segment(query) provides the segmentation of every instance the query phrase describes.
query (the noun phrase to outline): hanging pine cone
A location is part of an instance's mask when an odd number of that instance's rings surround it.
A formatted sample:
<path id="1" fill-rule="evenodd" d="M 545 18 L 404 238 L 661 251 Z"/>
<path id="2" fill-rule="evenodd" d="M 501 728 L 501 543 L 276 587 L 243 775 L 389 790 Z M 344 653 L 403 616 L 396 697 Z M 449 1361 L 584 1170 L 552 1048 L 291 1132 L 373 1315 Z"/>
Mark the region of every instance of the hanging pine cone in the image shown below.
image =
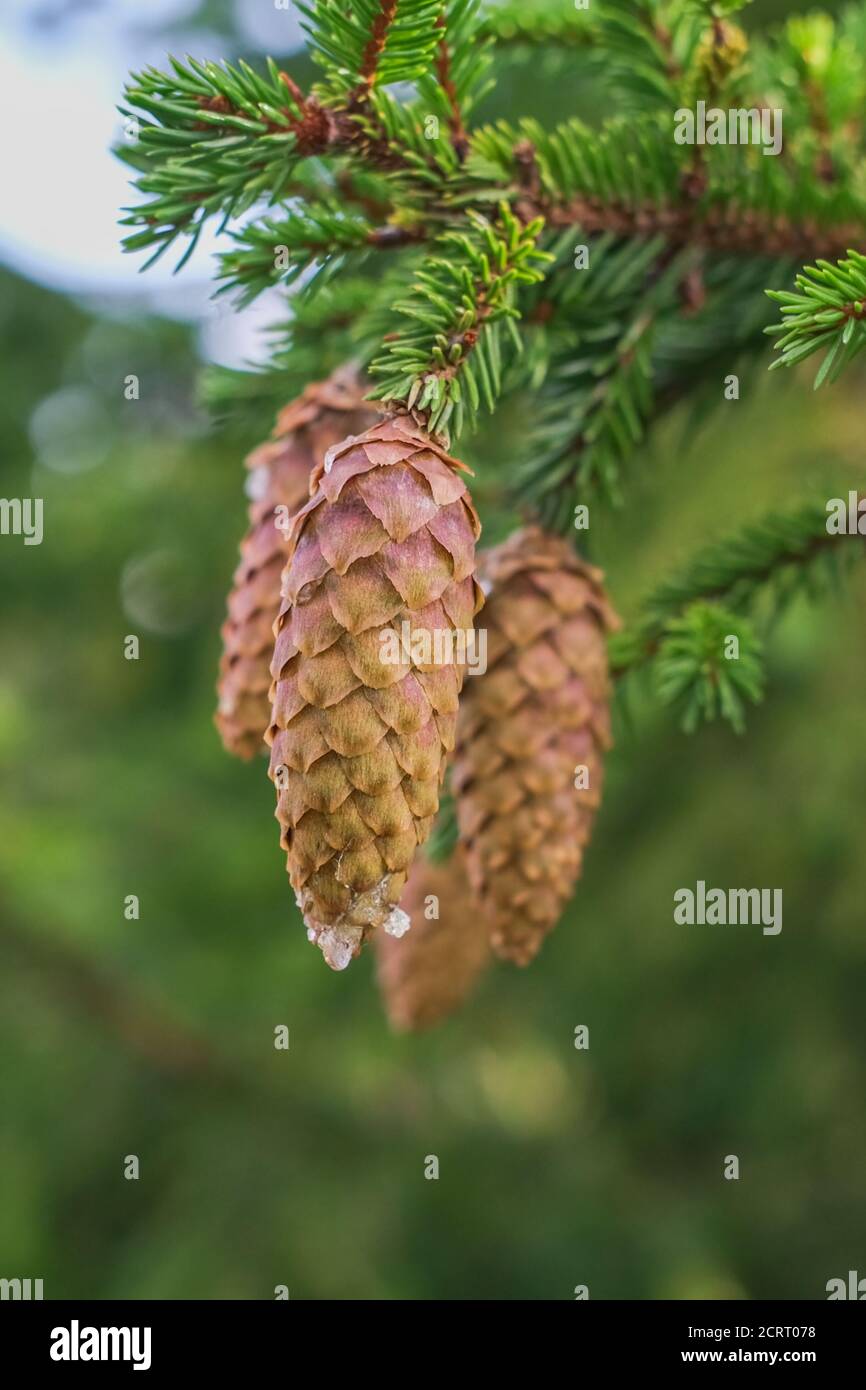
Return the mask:
<path id="1" fill-rule="evenodd" d="M 452 782 L 470 881 L 491 923 L 491 940 L 495 953 L 518 964 L 528 964 L 557 920 L 579 877 L 583 852 L 601 796 L 604 751 L 610 747 L 608 666 L 605 633 L 619 624 L 603 592 L 601 572 L 580 560 L 566 541 L 532 526 L 515 534 L 481 560 L 481 578 L 488 596 L 483 620 L 488 636 L 486 674 L 469 680 L 462 701 Z"/>
<path id="2" fill-rule="evenodd" d="M 397 1031 L 419 1031 L 436 1024 L 463 1005 L 490 959 L 488 924 L 473 901 L 461 855 L 456 851 L 449 861 L 434 865 L 421 853 L 415 858 L 401 904 L 411 921 L 411 930 L 399 940 L 380 929 L 375 936 L 378 984 L 391 1026 Z"/>
<path id="3" fill-rule="evenodd" d="M 280 411 L 272 438 L 248 455 L 249 527 L 240 547 L 241 555 L 228 598 L 226 621 L 223 626 L 216 723 L 227 752 L 249 759 L 257 752 L 266 750 L 264 735 L 270 716 L 270 663 L 273 651 L 273 626 L 280 604 L 280 579 L 287 551 L 285 530 L 279 528 L 284 514 L 296 512 L 308 498 L 311 470 L 332 444 L 371 425 L 376 412 L 363 402 L 363 386 L 355 370 L 344 367 L 323 382 L 310 385 L 299 398 Z"/>
<path id="4" fill-rule="evenodd" d="M 467 470 L 404 416 L 382 420 L 363 435 L 330 449 L 313 476 L 312 497 L 292 523 L 272 669 L 271 776 L 278 788 L 277 813 L 291 881 L 309 933 L 334 969 L 343 969 L 378 925 L 398 936 L 409 921 L 397 906 L 415 850 L 427 836 L 436 812 L 447 753 L 453 746 L 458 696 L 464 674 L 456 645 L 450 661 L 432 647 L 436 633 L 443 648 L 456 631 L 469 631 L 482 597 L 473 576 L 478 521 L 461 474 Z"/>

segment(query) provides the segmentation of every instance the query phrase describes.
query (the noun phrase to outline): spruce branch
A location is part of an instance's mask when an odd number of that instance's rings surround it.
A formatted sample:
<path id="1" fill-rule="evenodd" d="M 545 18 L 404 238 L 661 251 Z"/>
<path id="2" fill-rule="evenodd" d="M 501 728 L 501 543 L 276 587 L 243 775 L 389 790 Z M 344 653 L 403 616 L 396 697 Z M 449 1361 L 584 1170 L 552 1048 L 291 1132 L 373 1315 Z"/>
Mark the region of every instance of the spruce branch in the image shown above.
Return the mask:
<path id="1" fill-rule="evenodd" d="M 606 350 L 560 366 L 552 375 L 542 396 L 527 461 L 516 477 L 515 494 L 551 529 L 566 532 L 572 527 L 579 502 L 597 490 L 610 501 L 621 503 L 620 472 L 642 439 L 653 408 L 652 371 L 652 346 L 655 323 L 652 313 L 645 309 L 629 319 L 618 336 L 606 345 Z"/>
<path id="2" fill-rule="evenodd" d="M 586 248 L 590 263 L 581 270 L 572 265 L 570 245 L 551 280 L 556 305 L 552 325 L 556 345 L 546 374 L 526 462 L 514 482 L 519 501 L 533 508 L 548 528 L 567 531 L 573 526 L 576 506 L 595 493 L 617 504 L 622 500 L 621 473 L 641 441 L 655 409 L 653 348 L 661 315 L 680 308 L 680 291 L 693 265 L 692 254 L 670 257 L 664 238 L 622 243 L 610 235 L 593 239 Z"/>
<path id="3" fill-rule="evenodd" d="M 645 668 L 652 676 L 652 687 L 661 702 L 677 706 L 684 731 L 693 733 L 700 722 L 722 717 L 738 732 L 743 732 L 745 703 L 761 700 L 765 679 L 762 658 L 763 644 L 754 622 L 760 605 L 774 619 L 797 594 L 806 591 L 813 597 L 838 584 L 846 567 L 863 552 L 863 535 L 838 534 L 828 529 L 828 504 L 813 501 L 741 529 L 732 536 L 707 548 L 649 597 L 635 622 L 608 639 L 612 673 L 619 678 Z"/>
<path id="4" fill-rule="evenodd" d="M 760 598 L 769 597 L 777 614 L 804 587 L 814 592 L 838 582 L 842 568 L 863 553 L 863 536 L 829 532 L 827 503 L 812 501 L 747 526 L 726 538 L 707 547 L 647 599 L 636 622 L 610 639 L 612 668 L 621 675 L 655 658 L 666 630 L 694 603 L 710 603 L 748 614 Z"/>
<path id="5" fill-rule="evenodd" d="M 337 3 L 315 8 L 322 35 L 336 33 L 354 52 L 355 67 L 327 68 L 335 82 L 306 96 L 271 62 L 264 77 L 247 66 L 173 62 L 168 76 L 150 69 L 131 81 L 124 113 L 141 121 L 138 141 L 120 153 L 139 173 L 138 188 L 149 200 L 128 211 L 126 248 L 161 253 L 180 236 L 188 237 L 187 259 L 208 219 L 219 215 L 224 225 L 259 203 L 284 203 L 304 180 L 301 165 L 309 159 L 350 162 L 354 174 L 377 176 L 388 189 L 384 226 L 410 213 L 416 224 L 457 226 L 462 208 L 482 209 L 506 196 L 524 222 L 542 215 L 550 228 L 578 226 L 588 233 L 611 231 L 624 238 L 647 238 L 662 232 L 673 249 L 695 244 L 716 252 L 835 259 L 864 237 L 866 206 L 857 176 L 863 141 L 824 108 L 822 139 L 833 150 L 833 183 L 816 179 L 809 108 L 801 116 L 807 134 L 786 135 L 785 158 L 767 161 L 754 146 L 703 148 L 698 169 L 692 148 L 677 145 L 671 136 L 672 58 L 655 63 L 667 96 L 661 106 L 633 118 L 608 120 L 599 131 L 570 120 L 549 133 L 530 120 L 468 132 L 467 117 L 485 88 L 488 55 L 479 41 L 480 23 L 475 0 L 412 0 L 407 6 L 366 2 L 346 23 Z M 392 71 L 389 57 L 416 73 L 416 96 L 408 103 L 387 89 L 383 79 Z M 680 22 L 690 34 L 696 16 L 680 7 L 670 42 L 690 72 L 698 63 L 692 41 L 679 43 Z M 622 37 L 666 10 L 652 6 L 626 18 L 619 12 L 608 21 Z M 650 25 L 653 51 L 667 51 L 655 18 Z M 438 138 L 436 121 L 445 123 L 449 139 Z M 362 17 L 371 28 L 360 48 Z M 429 18 L 429 32 L 421 34 L 423 16 Z"/>
<path id="6" fill-rule="evenodd" d="M 445 33 L 445 19 L 441 14 L 436 24 L 442 33 L 437 50 L 436 65 L 436 73 L 438 85 L 442 93 L 447 110 L 449 130 L 452 144 L 461 162 L 465 159 L 469 144 L 465 128 L 458 81 L 454 68 L 454 57 L 451 45 Z"/>
<path id="7" fill-rule="evenodd" d="M 358 84 L 347 91 L 348 72 L 330 67 L 331 86 L 307 96 L 269 59 L 265 78 L 246 65 L 170 61 L 169 75 L 150 68 L 130 80 L 121 112 L 138 128 L 138 139 L 116 153 L 140 173 L 134 186 L 149 198 L 127 210 L 123 225 L 139 228 L 123 241 L 127 252 L 156 248 L 145 269 L 182 236 L 190 240 L 177 269 L 188 261 L 209 218 L 220 216 L 222 228 L 258 203 L 279 203 L 328 185 L 328 172 L 320 161 L 325 156 L 339 175 L 338 192 L 352 202 L 364 201 L 363 182 L 373 183 L 372 196 L 385 214 L 394 212 L 397 195 L 405 206 L 415 187 L 438 188 L 464 159 L 469 140 L 462 121 L 485 90 L 486 46 L 476 41 L 477 0 L 454 0 L 444 11 L 440 0 L 413 0 L 407 5 L 368 3 L 373 47 L 358 54 Z M 380 87 L 404 70 L 419 79 L 421 101 L 407 107 Z M 340 5 L 316 6 L 322 23 L 320 38 L 345 27 Z M 451 133 L 451 141 L 428 140 L 425 121 L 438 111 Z M 352 11 L 347 25 L 357 41 L 361 11 Z M 399 233 L 381 234 L 378 245 L 401 245 Z"/>
<path id="8" fill-rule="evenodd" d="M 662 233 L 673 248 L 696 244 L 712 251 L 788 257 L 802 261 L 813 255 L 834 258 L 866 235 L 866 203 L 847 186 L 832 190 L 815 188 L 811 170 L 767 169 L 773 163 L 752 148 L 748 160 L 739 146 L 714 146 L 702 164 L 703 185 L 697 198 L 688 181 L 692 147 L 674 144 L 670 113 L 633 119 L 611 118 L 598 131 L 573 118 L 548 131 L 529 118 L 514 125 L 504 120 L 475 132 L 467 168 L 480 184 L 504 186 L 516 210 L 524 217 L 543 215 L 549 228 L 573 226 L 588 234 L 610 231 L 624 238 L 646 238 Z"/>
<path id="9" fill-rule="evenodd" d="M 403 157 L 374 100 L 372 114 L 351 118 L 345 111 L 323 105 L 316 95 L 305 96 L 289 76 L 268 59 L 267 78 L 260 77 L 246 64 L 202 64 L 190 58 L 185 66 L 171 58 L 172 75 L 151 68 L 131 80 L 121 112 L 139 128 L 136 141 L 115 151 L 140 174 L 134 185 L 149 200 L 127 209 L 122 225 L 140 228 L 123 240 L 126 252 L 157 248 L 142 269 L 147 268 L 182 235 L 190 241 L 176 269 L 181 269 L 193 252 L 207 220 L 219 215 L 222 229 L 257 203 L 275 204 L 307 191 L 314 180 L 323 188 L 329 181 L 321 163 L 308 167 L 318 157 L 328 156 L 341 193 L 354 203 L 364 198 L 364 182 L 379 205 L 385 201 L 385 182 L 377 171 L 418 173 L 434 164 L 428 148 L 425 157 Z M 347 170 L 345 155 L 354 154 L 357 164 Z M 389 187 L 388 208 L 393 209 L 394 190 Z"/>
<path id="10" fill-rule="evenodd" d="M 709 722 L 720 717 L 729 722 L 738 734 L 745 731 L 744 706 L 746 701 L 757 702 L 762 698 L 764 683 L 761 643 L 750 620 L 714 604 L 695 602 L 681 616 L 670 620 L 661 639 L 654 667 L 656 689 L 660 702 L 677 707 L 684 732 L 693 733 L 701 722 Z"/>
<path id="11" fill-rule="evenodd" d="M 450 132 L 453 112 L 446 95 L 436 79 L 419 84 L 418 89 L 424 96 L 409 103 L 398 100 L 391 92 L 376 92 L 368 112 L 359 113 L 355 118 L 359 133 L 361 155 L 374 165 L 387 170 L 395 196 L 405 208 L 422 210 L 432 218 L 442 220 L 445 213 L 443 199 L 454 196 L 449 187 L 460 179 L 463 152 L 462 143 L 441 136 L 435 121 Z"/>
<path id="12" fill-rule="evenodd" d="M 265 363 L 251 372 L 211 372 L 206 387 L 210 403 L 260 422 L 310 381 L 349 359 L 376 383 L 371 394 L 430 431 L 434 451 L 516 390 L 527 394 L 529 426 L 473 489 L 487 528 L 510 530 L 516 511 L 575 534 L 576 506 L 592 496 L 618 502 L 653 425 L 679 401 L 700 409 L 702 389 L 721 395 L 720 379 L 775 336 L 781 366 L 824 351 L 816 385 L 835 378 L 863 347 L 866 312 L 866 152 L 862 114 L 866 100 L 866 2 L 839 17 L 795 16 L 772 41 L 749 41 L 733 19 L 745 0 L 594 0 L 588 12 L 539 0 L 481 11 L 480 0 L 308 0 L 303 9 L 321 79 L 307 95 L 271 62 L 261 77 L 245 64 L 173 63 L 167 76 L 150 69 L 132 80 L 124 113 L 140 122 L 139 138 L 122 155 L 137 173 L 144 204 L 129 210 L 127 249 L 160 253 L 183 237 L 190 255 L 207 220 L 254 215 L 219 261 L 223 288 L 246 302 L 276 282 L 292 289 Z M 650 596 L 608 649 L 614 675 L 646 672 L 657 699 L 677 707 L 686 730 L 718 717 L 742 730 L 746 706 L 763 696 L 763 644 L 770 621 L 795 593 L 821 593 L 863 549 L 830 529 L 826 505 L 815 501 L 766 519 L 706 548 Z M 607 96 L 616 118 L 595 123 L 504 120 L 476 129 L 472 119 L 489 84 L 490 52 L 531 43 L 537 73 L 553 40 Z M 744 119 L 708 141 L 673 127 L 700 99 Z M 445 857 L 458 838 L 451 801 L 446 801 L 431 846 L 431 858 Z M 784 109 L 785 140 L 768 159 L 761 113 Z M 781 321 L 767 330 L 768 295 L 781 305 Z M 585 274 L 573 257 L 578 243 L 591 253 Z"/>
<path id="13" fill-rule="evenodd" d="M 279 282 L 292 285 L 303 272 L 313 267 L 326 268 L 330 277 L 342 270 L 353 252 L 356 258 L 369 250 L 393 250 L 424 238 L 424 228 L 393 224 L 373 225 L 367 218 L 349 211 L 337 201 L 318 203 L 308 201 L 289 216 L 279 219 L 267 218 L 247 226 L 234 235 L 235 249 L 221 255 L 219 274 L 224 283 L 219 293 L 237 291 L 239 305 L 248 304 L 262 291 Z"/>
<path id="14" fill-rule="evenodd" d="M 488 74 L 491 60 L 490 43 L 481 32 L 480 0 L 444 0 L 435 23 L 436 48 L 431 64 L 416 80 L 414 98 L 402 101 L 392 92 L 377 87 L 367 108 L 353 109 L 352 116 L 359 131 L 363 156 L 389 171 L 404 200 L 423 199 L 428 213 L 437 214 L 431 204 L 446 197 L 453 202 L 464 184 L 460 171 L 469 150 L 467 123 L 473 111 L 492 84 Z M 441 138 L 440 125 L 448 132 L 448 139 Z"/>
<path id="15" fill-rule="evenodd" d="M 694 52 L 702 25 L 702 16 L 685 4 L 653 0 L 605 0 L 599 12 L 597 41 L 594 56 L 605 81 L 620 93 L 620 106 L 627 105 L 633 110 L 673 110 L 677 104 L 678 86 L 685 68 Z"/>
<path id="16" fill-rule="evenodd" d="M 491 42 L 482 35 L 479 0 L 448 0 L 445 10 L 441 13 L 437 22 L 439 37 L 433 73 L 425 75 L 418 84 L 420 106 L 428 108 L 427 115 L 434 115 L 444 120 L 448 128 L 450 141 L 460 164 L 464 162 L 470 146 L 465 122 L 492 84 L 487 75 L 491 60 Z"/>
<path id="17" fill-rule="evenodd" d="M 763 353 L 770 309 L 762 290 L 767 283 L 783 285 L 792 268 L 788 261 L 701 256 L 693 250 L 671 257 L 664 240 L 627 242 L 605 234 L 577 247 L 573 230 L 546 242 L 554 261 L 541 285 L 526 289 L 521 302 L 523 351 L 508 369 L 507 392 L 528 395 L 530 424 L 522 458 L 513 465 L 507 480 L 508 494 L 520 509 L 540 518 L 549 529 L 571 534 L 577 522 L 577 506 L 598 497 L 619 506 L 645 438 L 658 422 L 684 401 L 691 408 L 682 430 L 690 435 L 703 426 L 717 401 L 722 377 Z M 744 374 L 745 383 L 760 381 L 757 371 Z"/>
<path id="18" fill-rule="evenodd" d="M 866 344 L 866 256 L 850 249 L 846 257 L 834 265 L 822 259 L 795 276 L 800 293 L 774 290 L 767 290 L 767 295 L 781 305 L 782 322 L 769 326 L 765 332 L 778 338 L 775 345 L 780 354 L 769 369 L 793 365 L 822 350 L 827 350 L 814 380 L 815 390 L 825 381 L 834 381 Z"/>
<path id="19" fill-rule="evenodd" d="M 429 430 L 458 436 L 466 424 L 472 422 L 483 402 L 492 412 L 502 384 L 503 331 L 507 331 L 515 349 L 520 350 L 520 340 L 513 323 L 519 316 L 515 303 L 517 286 L 539 282 L 549 256 L 535 245 L 543 224 L 539 219 L 523 226 L 503 203 L 496 223 L 471 210 L 467 214 L 467 232 L 446 231 L 436 243 L 437 253 L 427 258 L 416 274 L 409 296 L 393 307 L 409 324 L 389 336 L 369 370 L 380 380 L 373 397 L 404 406 L 424 416 Z"/>
<path id="20" fill-rule="evenodd" d="M 374 88 L 421 77 L 431 67 L 438 42 L 437 23 L 442 7 L 442 0 L 354 0 L 350 8 L 341 0 L 316 0 L 313 4 L 297 4 L 307 21 L 303 26 L 309 37 L 312 57 L 326 72 L 325 89 L 329 97 L 339 98 L 349 109 L 361 107 L 368 101 Z"/>
<path id="21" fill-rule="evenodd" d="M 138 129 L 138 140 L 116 152 L 141 173 L 134 186 L 150 199 L 127 210 L 122 225 L 142 228 L 124 239 L 125 251 L 157 247 L 145 269 L 182 235 L 191 238 L 181 266 L 191 254 L 208 219 L 220 214 L 224 222 L 244 212 L 261 199 L 275 201 L 289 190 L 295 160 L 324 140 L 325 112 L 311 110 L 292 81 L 269 59 L 266 76 L 259 75 L 243 61 L 236 65 L 170 60 L 172 74 L 163 74 L 151 67 L 130 79 L 121 111 Z"/>

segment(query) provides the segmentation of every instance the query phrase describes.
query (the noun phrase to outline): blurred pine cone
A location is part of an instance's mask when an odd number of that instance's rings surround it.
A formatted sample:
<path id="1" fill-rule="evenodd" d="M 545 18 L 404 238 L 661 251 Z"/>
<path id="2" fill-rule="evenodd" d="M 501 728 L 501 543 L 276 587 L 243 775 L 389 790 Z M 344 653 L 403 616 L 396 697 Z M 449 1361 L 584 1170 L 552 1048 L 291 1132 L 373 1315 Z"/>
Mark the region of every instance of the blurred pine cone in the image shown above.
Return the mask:
<path id="1" fill-rule="evenodd" d="M 566 541 L 532 526 L 518 532 L 482 558 L 479 571 L 487 596 L 483 624 L 488 636 L 486 673 L 468 680 L 462 699 L 452 784 L 470 881 L 491 924 L 491 942 L 497 955 L 524 965 L 534 957 L 573 891 L 601 795 L 604 751 L 610 747 L 608 665 L 605 633 L 619 623 L 603 592 L 601 572 L 579 559 Z M 576 780 L 578 768 L 585 767 L 589 784 L 582 790 Z"/>
<path id="2" fill-rule="evenodd" d="M 288 870 L 309 933 L 334 969 L 343 969 L 379 924 L 399 936 L 409 923 L 398 904 L 417 845 L 427 838 L 437 809 L 446 756 L 453 744 L 463 667 L 455 652 L 449 661 L 431 648 L 435 635 L 447 646 L 455 631 L 469 631 L 482 597 L 473 577 L 479 523 L 461 474 L 467 470 L 404 416 L 382 420 L 361 436 L 330 449 L 314 473 L 310 500 L 293 521 L 272 667 L 271 776 L 278 788 L 277 811 Z"/>
<path id="3" fill-rule="evenodd" d="M 411 929 L 399 940 L 380 929 L 375 936 L 378 984 L 388 1018 L 395 1031 L 418 1031 L 435 1025 L 463 1005 L 490 960 L 489 927 L 474 903 L 461 855 L 456 851 L 446 863 L 432 864 L 423 853 L 415 858 L 400 905 L 411 919 Z"/>
<path id="4" fill-rule="evenodd" d="M 221 630 L 223 645 L 217 690 L 218 700 L 215 722 L 227 751 L 246 759 L 265 749 L 264 734 L 270 719 L 270 663 L 273 651 L 273 624 L 279 611 L 281 574 L 287 551 L 285 530 L 280 527 L 283 515 L 296 512 L 308 498 L 311 470 L 332 444 L 371 425 L 376 410 L 363 402 L 363 384 L 353 368 L 341 368 L 323 383 L 310 384 L 299 398 L 280 411 L 271 440 L 256 448 L 245 461 L 248 469 L 249 526 L 240 548 L 241 556 L 227 601 L 228 616 Z"/>

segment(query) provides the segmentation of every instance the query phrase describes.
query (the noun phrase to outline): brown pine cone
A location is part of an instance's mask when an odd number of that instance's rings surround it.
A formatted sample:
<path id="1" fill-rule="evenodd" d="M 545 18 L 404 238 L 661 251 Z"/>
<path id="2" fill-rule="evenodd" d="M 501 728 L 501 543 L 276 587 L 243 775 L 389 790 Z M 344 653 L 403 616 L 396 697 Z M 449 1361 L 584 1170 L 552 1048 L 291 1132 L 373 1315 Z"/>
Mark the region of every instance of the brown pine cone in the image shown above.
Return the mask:
<path id="1" fill-rule="evenodd" d="M 284 521 L 308 500 L 311 470 L 332 444 L 371 425 L 376 410 L 363 402 L 363 386 L 356 371 L 343 367 L 322 383 L 313 384 L 280 412 L 271 440 L 256 448 L 245 461 L 248 469 L 249 527 L 240 547 L 241 555 L 228 598 L 228 616 L 222 628 L 222 646 L 215 722 L 227 751 L 245 759 L 265 750 L 264 733 L 270 719 L 270 664 L 273 651 L 273 626 L 280 604 L 280 579 L 287 551 Z"/>
<path id="2" fill-rule="evenodd" d="M 309 933 L 333 968 L 343 969 L 379 924 L 397 935 L 409 924 L 398 904 L 417 845 L 426 839 L 436 813 L 447 754 L 453 746 L 463 666 L 458 642 L 451 653 L 431 646 L 436 636 L 444 649 L 456 632 L 469 632 L 482 597 L 473 576 L 479 523 L 461 474 L 467 470 L 404 416 L 382 420 L 361 436 L 331 448 L 313 476 L 311 499 L 292 522 L 272 669 L 271 776 L 278 789 L 277 812 L 288 871 Z"/>
<path id="3" fill-rule="evenodd" d="M 394 1031 L 419 1031 L 437 1024 L 464 1004 L 490 959 L 489 932 L 487 923 L 473 900 L 459 850 L 446 863 L 432 864 L 423 853 L 415 858 L 400 905 L 410 917 L 411 929 L 399 940 L 380 929 L 375 936 L 378 984 L 388 1018 Z"/>
<path id="4" fill-rule="evenodd" d="M 610 688 L 605 634 L 619 623 L 602 590 L 602 573 L 579 559 L 566 541 L 532 526 L 518 532 L 481 559 L 480 574 L 487 596 L 483 622 L 488 641 L 486 673 L 468 680 L 462 699 L 452 783 L 470 881 L 491 924 L 491 943 L 498 956 L 525 965 L 535 956 L 546 934 L 553 928 L 577 881 L 602 789 L 603 753 L 610 747 L 609 712 Z M 588 787 L 575 786 L 580 766 L 588 770 Z"/>

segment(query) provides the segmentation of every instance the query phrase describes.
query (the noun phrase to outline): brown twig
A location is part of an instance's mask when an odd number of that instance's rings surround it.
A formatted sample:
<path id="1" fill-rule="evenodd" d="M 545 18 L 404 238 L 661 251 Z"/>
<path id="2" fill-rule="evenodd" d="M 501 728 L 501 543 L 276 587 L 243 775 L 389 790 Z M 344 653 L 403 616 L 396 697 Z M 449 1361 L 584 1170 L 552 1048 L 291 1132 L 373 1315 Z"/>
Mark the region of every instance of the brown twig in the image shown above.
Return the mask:
<path id="1" fill-rule="evenodd" d="M 460 162 L 464 162 L 469 150 L 469 141 L 464 125 L 456 87 L 451 76 L 451 51 L 446 36 L 440 40 L 437 52 L 436 65 L 437 77 L 445 95 L 450 109 L 449 127 L 451 135 L 451 142 Z M 436 27 L 444 31 L 447 27 L 444 14 L 439 16 Z"/>
<path id="2" fill-rule="evenodd" d="M 612 231 L 624 237 L 648 237 L 662 233 L 674 247 L 692 242 L 716 252 L 736 252 L 807 260 L 822 257 L 832 259 L 844 255 L 848 248 L 863 241 L 864 228 L 856 223 L 822 227 L 810 222 L 796 223 L 785 217 L 739 208 L 734 204 L 714 204 L 696 216 L 693 205 L 664 204 L 629 207 L 615 203 L 603 204 L 597 199 L 579 196 L 561 204 L 548 204 L 545 213 L 547 222 L 555 227 L 576 226 L 589 233 Z M 542 209 L 530 200 L 525 210 L 537 216 Z"/>
<path id="3" fill-rule="evenodd" d="M 673 249 L 692 243 L 716 252 L 788 257 L 802 262 L 818 258 L 837 259 L 864 239 L 864 228 L 856 222 L 822 226 L 808 220 L 798 223 L 787 217 L 719 201 L 705 208 L 697 207 L 697 197 L 705 192 L 703 178 L 699 188 L 684 186 L 682 202 L 630 206 L 614 201 L 606 204 L 594 196 L 579 195 L 559 202 L 544 193 L 533 143 L 525 139 L 514 146 L 515 176 L 519 191 L 513 209 L 525 223 L 540 215 L 554 228 L 575 226 L 590 234 L 607 230 L 628 238 L 664 235 Z M 314 96 L 306 97 L 286 73 L 280 74 L 298 110 L 285 113 L 303 155 L 354 153 L 366 158 L 379 169 L 392 170 L 406 163 L 384 134 L 375 135 L 358 123 L 349 111 L 323 107 Z M 269 123 L 269 131 L 285 130 L 285 126 Z M 388 243 L 397 246 L 405 243 L 401 236 Z"/>
<path id="4" fill-rule="evenodd" d="M 408 245 L 425 241 L 428 234 L 425 228 L 419 225 L 415 228 L 389 224 L 371 229 L 367 237 L 368 244 L 379 250 L 389 250 L 398 249 Z"/>
<path id="5" fill-rule="evenodd" d="M 385 47 L 389 29 L 396 16 L 399 0 L 380 0 L 380 12 L 374 21 L 369 39 L 364 49 L 359 76 L 360 81 L 350 101 L 351 105 L 361 104 L 367 99 L 374 84 L 381 55 Z"/>

